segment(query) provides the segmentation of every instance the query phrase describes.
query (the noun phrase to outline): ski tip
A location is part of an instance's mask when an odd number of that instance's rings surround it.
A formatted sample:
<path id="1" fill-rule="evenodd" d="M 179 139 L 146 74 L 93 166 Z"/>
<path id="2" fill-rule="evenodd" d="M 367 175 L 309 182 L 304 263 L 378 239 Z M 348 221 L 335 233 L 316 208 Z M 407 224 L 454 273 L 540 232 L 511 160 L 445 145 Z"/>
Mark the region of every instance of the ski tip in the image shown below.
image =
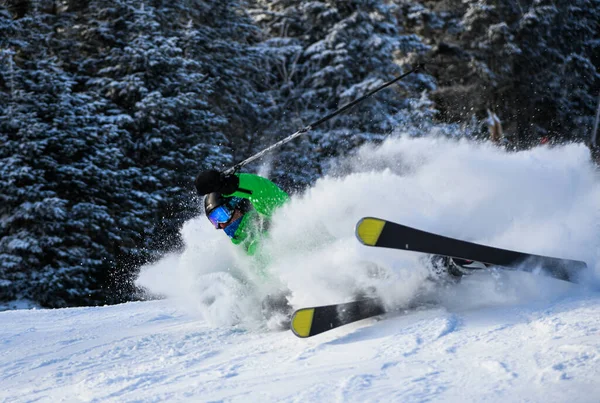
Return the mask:
<path id="1" fill-rule="evenodd" d="M 362 243 L 369 246 L 375 246 L 382 232 L 386 222 L 381 219 L 370 217 L 366 217 L 359 220 L 356 226 L 355 234 L 358 240 Z"/>
<path id="2" fill-rule="evenodd" d="M 293 314 L 291 322 L 291 329 L 296 336 L 303 338 L 309 337 L 312 325 L 315 308 L 307 308 L 298 310 Z"/>

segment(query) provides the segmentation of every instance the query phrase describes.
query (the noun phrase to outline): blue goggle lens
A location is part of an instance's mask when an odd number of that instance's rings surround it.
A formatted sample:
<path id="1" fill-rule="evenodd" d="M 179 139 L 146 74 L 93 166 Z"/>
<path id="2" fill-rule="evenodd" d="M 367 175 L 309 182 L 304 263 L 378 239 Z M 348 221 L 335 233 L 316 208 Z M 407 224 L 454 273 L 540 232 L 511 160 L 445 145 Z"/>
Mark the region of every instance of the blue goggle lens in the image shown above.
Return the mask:
<path id="1" fill-rule="evenodd" d="M 228 222 L 232 216 L 232 212 L 227 207 L 223 206 L 219 206 L 211 212 L 208 216 L 208 218 L 215 228 L 219 228 L 219 224 Z"/>

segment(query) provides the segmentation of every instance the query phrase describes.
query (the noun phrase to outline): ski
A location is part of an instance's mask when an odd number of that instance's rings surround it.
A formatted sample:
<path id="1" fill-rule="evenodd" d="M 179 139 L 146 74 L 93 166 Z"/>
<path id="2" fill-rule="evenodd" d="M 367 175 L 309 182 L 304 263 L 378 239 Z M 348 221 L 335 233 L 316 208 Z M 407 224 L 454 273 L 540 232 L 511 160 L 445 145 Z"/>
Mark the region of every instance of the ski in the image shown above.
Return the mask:
<path id="1" fill-rule="evenodd" d="M 291 329 L 296 336 L 303 338 L 310 337 L 357 321 L 384 314 L 385 310 L 381 301 L 377 298 L 367 298 L 360 300 L 344 303 L 304 308 L 297 310 L 293 313 L 291 320 Z"/>
<path id="2" fill-rule="evenodd" d="M 368 246 L 383 247 L 450 257 L 481 262 L 490 265 L 516 269 L 541 268 L 555 278 L 574 282 L 579 272 L 587 267 L 586 263 L 582 261 L 550 257 L 497 248 L 460 240 L 424 231 L 381 219 L 370 217 L 364 217 L 357 224 L 355 233 L 360 242 Z"/>

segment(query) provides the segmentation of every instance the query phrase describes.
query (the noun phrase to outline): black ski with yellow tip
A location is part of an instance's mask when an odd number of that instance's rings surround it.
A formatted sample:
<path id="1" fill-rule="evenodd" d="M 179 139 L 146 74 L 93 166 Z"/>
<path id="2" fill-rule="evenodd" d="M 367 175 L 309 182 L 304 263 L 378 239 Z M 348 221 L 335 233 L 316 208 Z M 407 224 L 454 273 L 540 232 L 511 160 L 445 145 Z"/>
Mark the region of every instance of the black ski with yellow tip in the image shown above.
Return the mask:
<path id="1" fill-rule="evenodd" d="M 310 337 L 357 321 L 384 314 L 385 310 L 380 300 L 376 298 L 367 298 L 351 302 L 300 309 L 294 312 L 291 319 L 291 329 L 296 336 L 303 338 Z"/>
<path id="2" fill-rule="evenodd" d="M 556 278 L 574 282 L 578 273 L 587 267 L 585 262 L 538 255 L 486 246 L 443 236 L 373 217 L 367 217 L 360 220 L 356 227 L 356 235 L 360 242 L 368 246 L 383 247 L 477 261 L 489 265 L 517 269 L 531 270 L 541 268 Z M 294 312 L 291 319 L 291 329 L 296 336 L 306 338 L 361 320 L 380 315 L 386 312 L 381 300 L 373 297 L 350 302 L 300 309 Z"/>
<path id="3" fill-rule="evenodd" d="M 497 248 L 478 244 L 438 235 L 381 219 L 370 217 L 365 217 L 358 222 L 356 228 L 356 236 L 361 243 L 368 246 L 383 247 L 450 257 L 481 262 L 490 265 L 516 269 L 531 270 L 540 268 L 556 278 L 569 281 L 575 281 L 578 274 L 587 267 L 586 263 L 581 261 L 544 256 Z"/>

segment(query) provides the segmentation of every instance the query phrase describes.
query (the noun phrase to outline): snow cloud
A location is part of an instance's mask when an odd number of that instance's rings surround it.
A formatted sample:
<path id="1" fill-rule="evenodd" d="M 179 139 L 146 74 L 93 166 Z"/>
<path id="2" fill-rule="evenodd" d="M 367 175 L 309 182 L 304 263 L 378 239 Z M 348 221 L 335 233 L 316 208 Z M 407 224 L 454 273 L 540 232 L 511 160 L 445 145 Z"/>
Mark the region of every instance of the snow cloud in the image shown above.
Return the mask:
<path id="1" fill-rule="evenodd" d="M 270 231 L 270 238 L 263 246 L 270 259 L 266 267 L 257 267 L 219 231 L 215 231 L 203 216 L 192 220 L 183 227 L 183 236 L 187 246 L 182 254 L 168 257 L 142 271 L 137 283 L 153 293 L 183 299 L 187 305 L 200 311 L 206 319 L 219 324 L 234 323 L 243 317 L 260 318 L 260 302 L 265 295 L 288 289 L 290 302 L 294 307 L 340 302 L 365 293 L 376 292 L 390 304 L 405 304 L 417 295 L 431 292 L 427 259 L 417 254 L 362 246 L 354 237 L 354 227 L 359 219 L 366 216 L 379 217 L 428 231 L 479 243 L 527 252 L 587 261 L 590 269 L 582 281 L 595 287 L 599 284 L 598 252 L 600 248 L 600 186 L 587 149 L 582 145 L 568 145 L 554 148 L 540 147 L 517 153 L 508 153 L 490 144 L 441 138 L 416 138 L 394 137 L 377 146 L 365 145 L 353 157 L 338 161 L 336 167 L 304 193 L 293 195 L 291 201 L 276 213 Z M 518 276 L 516 280 L 506 277 L 499 288 L 497 279 L 490 276 L 474 288 L 489 291 L 471 294 L 462 286 L 461 298 L 467 306 L 470 299 L 492 303 L 521 301 L 525 298 L 538 298 L 540 285 L 552 290 L 556 280 L 529 283 Z"/>

